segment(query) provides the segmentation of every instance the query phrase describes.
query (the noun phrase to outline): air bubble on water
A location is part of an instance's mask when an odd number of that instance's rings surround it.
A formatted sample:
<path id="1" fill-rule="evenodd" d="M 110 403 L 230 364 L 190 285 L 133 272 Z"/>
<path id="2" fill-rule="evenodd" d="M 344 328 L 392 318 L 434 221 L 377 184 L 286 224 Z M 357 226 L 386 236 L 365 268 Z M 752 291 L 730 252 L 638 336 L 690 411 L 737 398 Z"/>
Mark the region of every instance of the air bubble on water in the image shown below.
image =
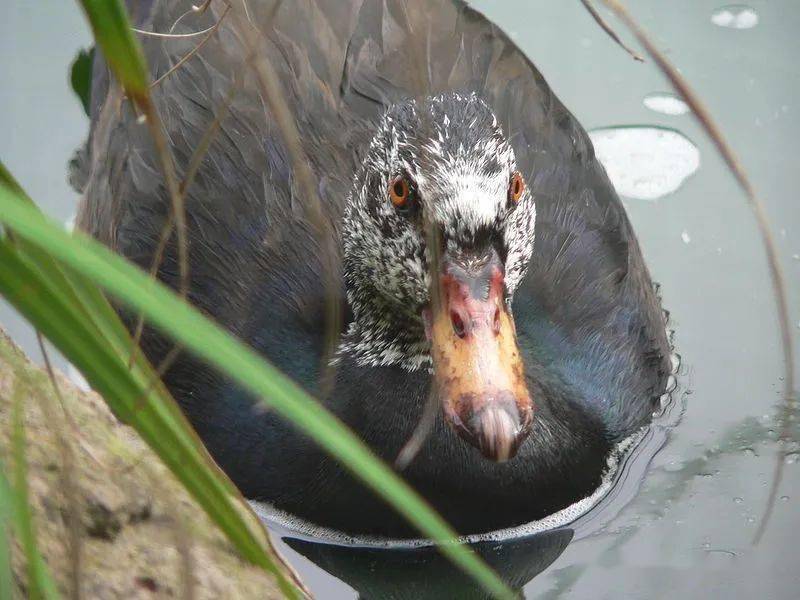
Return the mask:
<path id="1" fill-rule="evenodd" d="M 689 244 L 691 242 L 691 238 L 687 230 L 683 230 L 681 234 L 681 238 L 682 240 L 685 244 Z"/>
<path id="2" fill-rule="evenodd" d="M 677 191 L 688 177 L 697 171 L 700 165 L 700 154 L 698 148 L 687 138 L 676 130 L 651 126 L 623 126 L 597 129 L 589 132 L 598 159 L 603 165 L 618 194 L 632 199 L 655 200 Z"/>
<path id="3" fill-rule="evenodd" d="M 744 447 L 746 448 L 742 448 L 742 451 L 746 456 L 753 457 L 758 455 L 752 447 Z"/>
<path id="4" fill-rule="evenodd" d="M 684 463 L 679 460 L 671 460 L 664 466 L 664 470 L 668 472 L 677 472 L 681 471 L 684 467 Z"/>
<path id="5" fill-rule="evenodd" d="M 739 497 L 735 497 L 733 500 L 735 504 L 740 504 L 743 502 L 743 498 Z"/>
<path id="6" fill-rule="evenodd" d="M 793 453 L 786 454 L 784 459 L 786 464 L 794 464 L 800 461 L 800 453 L 795 452 L 791 452 Z"/>
<path id="7" fill-rule="evenodd" d="M 711 16 L 711 22 L 720 27 L 736 29 L 749 29 L 755 27 L 759 21 L 758 13 L 752 7 L 744 5 L 728 5 L 720 8 L 714 11 Z"/>
<path id="8" fill-rule="evenodd" d="M 690 110 L 689 106 L 679 97 L 673 94 L 661 92 L 648 94 L 643 100 L 643 104 L 648 108 L 656 112 L 668 115 L 682 115 L 688 113 Z"/>
<path id="9" fill-rule="evenodd" d="M 755 523 L 755 518 L 751 516 L 752 517 L 748 517 L 747 520 L 748 523 Z"/>

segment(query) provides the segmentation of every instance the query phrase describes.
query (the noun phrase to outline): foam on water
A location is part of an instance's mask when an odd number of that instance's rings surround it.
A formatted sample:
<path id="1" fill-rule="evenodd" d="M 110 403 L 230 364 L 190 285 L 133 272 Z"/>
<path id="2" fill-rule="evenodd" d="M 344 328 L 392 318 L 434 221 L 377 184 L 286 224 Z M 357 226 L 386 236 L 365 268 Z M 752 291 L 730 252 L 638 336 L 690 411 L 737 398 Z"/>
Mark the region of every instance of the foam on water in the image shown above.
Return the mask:
<path id="1" fill-rule="evenodd" d="M 647 431 L 646 427 L 618 443 L 609 454 L 606 471 L 598 488 L 590 495 L 559 511 L 540 520 L 534 521 L 518 526 L 483 533 L 464 536 L 457 538 L 456 543 L 474 543 L 488 541 L 503 541 L 524 537 L 571 523 L 586 513 L 598 503 L 613 486 L 616 474 L 621 463 L 625 457 L 642 439 Z M 395 539 L 372 535 L 352 535 L 336 530 L 320 526 L 275 508 L 264 502 L 250 501 L 251 506 L 268 527 L 274 523 L 286 529 L 292 534 L 322 543 L 328 543 L 385 548 L 416 548 L 435 545 L 430 539 L 421 538 L 411 539 Z"/>
<path id="2" fill-rule="evenodd" d="M 646 107 L 655 112 L 673 116 L 687 114 L 690 110 L 689 106 L 679 97 L 670 93 L 658 92 L 649 94 L 643 99 L 643 103 Z"/>
<path id="3" fill-rule="evenodd" d="M 752 7 L 745 5 L 728 5 L 720 8 L 714 11 L 711 16 L 711 22 L 716 26 L 735 29 L 747 29 L 755 27 L 759 21 L 758 13 Z"/>
<path id="4" fill-rule="evenodd" d="M 676 130 L 651 126 L 621 126 L 596 129 L 589 132 L 598 159 L 603 165 L 612 183 L 619 194 L 633 199 L 654 200 L 672 193 L 679 189 L 685 180 L 699 168 L 700 156 L 698 148 L 687 138 Z"/>

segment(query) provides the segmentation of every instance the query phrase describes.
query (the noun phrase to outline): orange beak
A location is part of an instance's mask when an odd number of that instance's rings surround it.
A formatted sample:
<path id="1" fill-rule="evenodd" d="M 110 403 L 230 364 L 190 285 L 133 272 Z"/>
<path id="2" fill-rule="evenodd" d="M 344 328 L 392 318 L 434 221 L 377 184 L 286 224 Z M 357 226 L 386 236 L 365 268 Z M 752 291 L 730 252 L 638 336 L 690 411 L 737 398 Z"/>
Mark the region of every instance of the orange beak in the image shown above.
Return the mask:
<path id="1" fill-rule="evenodd" d="M 488 256 L 480 257 L 443 257 L 440 267 L 438 300 L 425 316 L 428 333 L 431 339 L 435 381 L 442 401 L 445 419 L 461 437 L 479 449 L 486 458 L 499 462 L 512 458 L 529 432 L 533 413 L 533 403 L 526 385 L 512 317 L 508 313 L 505 303 L 503 265 L 493 249 Z"/>

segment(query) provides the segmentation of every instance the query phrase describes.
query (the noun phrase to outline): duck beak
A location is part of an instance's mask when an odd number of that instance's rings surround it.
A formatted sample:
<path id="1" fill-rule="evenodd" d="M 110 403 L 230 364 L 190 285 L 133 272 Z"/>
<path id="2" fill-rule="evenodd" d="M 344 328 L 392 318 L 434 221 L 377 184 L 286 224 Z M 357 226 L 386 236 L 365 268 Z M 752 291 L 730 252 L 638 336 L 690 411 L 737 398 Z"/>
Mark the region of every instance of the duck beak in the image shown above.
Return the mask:
<path id="1" fill-rule="evenodd" d="M 480 450 L 486 458 L 500 463 L 512 458 L 529 431 L 533 413 L 533 403 L 526 385 L 512 317 L 508 312 L 504 298 L 504 281 L 503 264 L 496 252 L 492 250 L 484 256 L 443 256 L 440 265 L 438 300 L 425 316 L 426 329 L 431 340 L 435 379 L 442 401 L 445 419 L 461 437 Z"/>

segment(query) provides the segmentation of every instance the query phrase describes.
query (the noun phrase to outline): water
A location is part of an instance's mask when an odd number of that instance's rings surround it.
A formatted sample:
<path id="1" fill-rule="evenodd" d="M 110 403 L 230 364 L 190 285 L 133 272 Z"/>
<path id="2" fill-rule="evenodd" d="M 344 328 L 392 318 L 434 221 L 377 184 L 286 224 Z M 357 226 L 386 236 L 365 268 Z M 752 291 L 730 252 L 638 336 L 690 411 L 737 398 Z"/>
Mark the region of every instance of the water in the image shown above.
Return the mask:
<path id="1" fill-rule="evenodd" d="M 769 492 L 776 448 L 775 415 L 779 406 L 782 374 L 773 297 L 756 226 L 744 198 L 691 114 L 665 114 L 643 104 L 643 97 L 670 87 L 650 62 L 638 64 L 610 42 L 576 2 L 553 0 L 481 0 L 479 4 L 503 29 L 516 31 L 515 40 L 538 66 L 561 99 L 589 130 L 632 125 L 672 129 L 695 145 L 702 163 L 674 192 L 655 201 L 623 198 L 670 316 L 681 366 L 673 399 L 639 447 L 619 469 L 616 484 L 597 506 L 568 527 L 482 548 L 488 560 L 517 574 L 530 598 L 794 598 L 800 583 L 795 545 L 799 523 L 800 469 L 795 461 L 787 465 L 770 526 L 758 548 L 751 544 Z M 723 3 L 700 0 L 680 4 L 643 0 L 627 3 L 707 103 L 750 174 L 776 230 L 776 247 L 786 273 L 792 324 L 800 320 L 800 226 L 796 199 L 797 139 L 800 134 L 800 72 L 795 65 L 800 52 L 800 15 L 794 0 L 752 2 L 759 26 L 744 30 L 718 26 L 711 18 Z M 14 0 L 2 6 L 0 41 L 4 55 L 27 58 L 2 62 L 1 79 L 14 85 L 1 87 L 0 156 L 44 209 L 63 223 L 74 211 L 75 196 L 65 182 L 64 164 L 85 133 L 86 123 L 66 81 L 67 64 L 90 37 L 77 8 L 72 3 L 32 3 Z M 352 589 L 282 544 L 319 598 L 353 598 Z M 366 549 L 350 551 L 351 578 L 371 571 L 364 584 L 392 583 L 387 561 Z M 393 564 L 428 561 L 429 567 L 410 570 L 430 579 L 446 581 L 447 567 L 425 552 L 415 556 L 399 554 Z M 5 307 L 0 307 L 0 320 L 35 358 L 39 353 L 27 328 Z M 330 550 L 300 542 L 291 543 L 333 571 Z M 408 569 L 399 573 L 405 586 L 413 583 Z M 792 327 L 796 343 L 800 329 Z"/>

